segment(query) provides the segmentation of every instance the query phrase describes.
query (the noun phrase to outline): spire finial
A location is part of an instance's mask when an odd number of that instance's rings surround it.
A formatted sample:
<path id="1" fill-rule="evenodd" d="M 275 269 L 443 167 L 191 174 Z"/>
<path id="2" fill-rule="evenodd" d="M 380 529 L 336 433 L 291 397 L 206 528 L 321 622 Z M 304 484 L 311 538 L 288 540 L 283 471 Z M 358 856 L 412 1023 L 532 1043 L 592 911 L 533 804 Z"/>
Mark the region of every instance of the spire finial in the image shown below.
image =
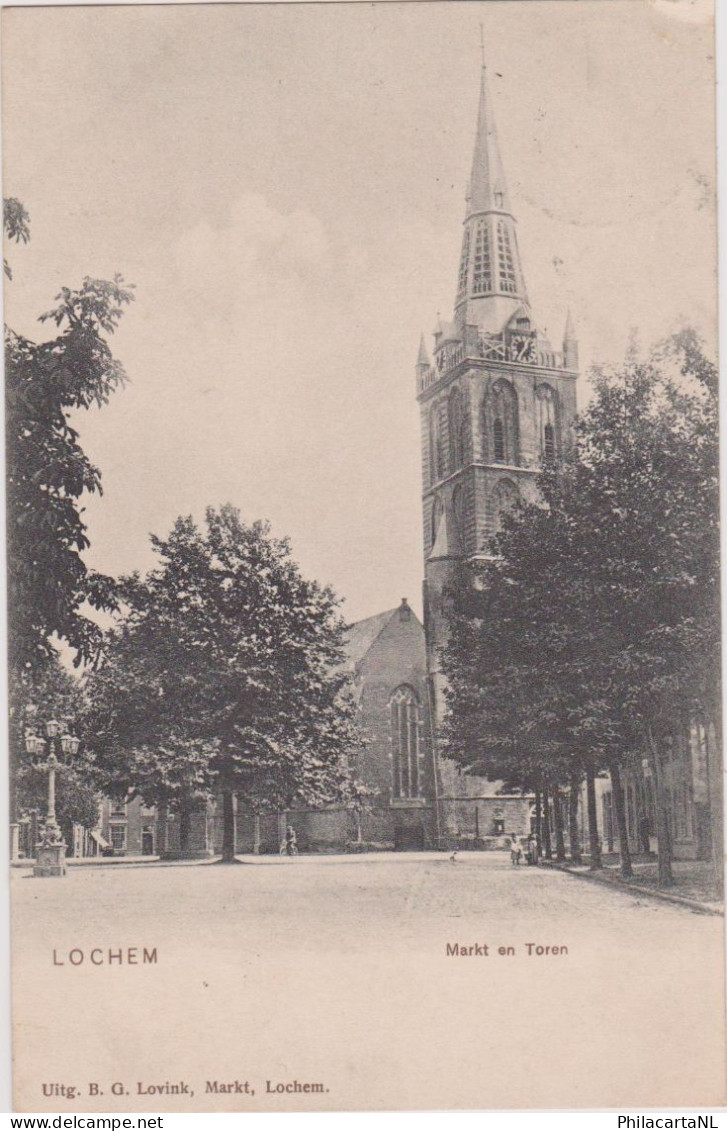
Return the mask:
<path id="1" fill-rule="evenodd" d="M 478 117 L 467 213 L 482 212 L 495 208 L 502 212 L 510 212 L 509 200 L 497 137 L 492 104 L 488 90 L 487 69 L 484 60 L 484 41 L 482 33 L 482 45 L 483 62 L 481 70 Z"/>
<path id="2" fill-rule="evenodd" d="M 527 305 L 527 295 L 515 233 L 515 224 L 499 147 L 492 103 L 489 92 L 484 46 L 484 26 L 480 24 L 481 65 L 478 116 L 471 175 L 466 199 L 465 226 L 457 283 L 455 304 L 457 326 L 460 332 L 466 323 L 476 323 L 481 327 L 498 333 L 507 319 L 523 304 Z"/>

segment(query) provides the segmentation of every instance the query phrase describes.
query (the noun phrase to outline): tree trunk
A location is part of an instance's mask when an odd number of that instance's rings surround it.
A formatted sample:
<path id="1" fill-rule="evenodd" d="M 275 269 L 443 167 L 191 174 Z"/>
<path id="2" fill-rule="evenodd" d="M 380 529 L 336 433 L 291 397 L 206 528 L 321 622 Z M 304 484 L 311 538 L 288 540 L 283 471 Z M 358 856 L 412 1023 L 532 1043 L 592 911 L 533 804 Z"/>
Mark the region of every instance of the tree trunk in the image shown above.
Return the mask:
<path id="1" fill-rule="evenodd" d="M 570 852 L 571 861 L 579 866 L 582 862 L 580 843 L 580 833 L 578 825 L 578 811 L 580 791 L 580 781 L 578 775 L 574 773 L 571 777 L 569 792 L 568 809 Z"/>
<path id="2" fill-rule="evenodd" d="M 260 853 L 261 841 L 261 829 L 260 814 L 256 812 L 254 814 L 254 833 L 253 852 L 256 856 Z"/>
<path id="3" fill-rule="evenodd" d="M 589 845 L 590 859 L 589 864 L 590 870 L 600 870 L 602 866 L 601 848 L 598 831 L 595 780 L 595 775 L 592 765 L 589 760 L 586 774 L 589 835 Z"/>
<path id="4" fill-rule="evenodd" d="M 157 839 L 156 850 L 160 858 L 165 858 L 168 854 L 168 807 L 166 803 L 160 803 L 157 810 Z"/>
<path id="5" fill-rule="evenodd" d="M 621 874 L 623 878 L 631 878 L 633 874 L 632 861 L 628 841 L 628 834 L 623 790 L 618 763 L 615 760 L 609 764 L 609 768 L 612 781 L 612 790 L 616 815 L 619 841 L 619 851 L 621 866 Z"/>
<path id="6" fill-rule="evenodd" d="M 542 844 L 542 798 L 540 789 L 537 789 L 535 793 L 535 832 L 539 851 Z"/>
<path id="7" fill-rule="evenodd" d="M 182 803 L 179 810 L 179 853 L 182 858 L 186 857 L 189 850 L 190 835 L 191 829 L 191 809 L 190 805 L 186 803 Z"/>
<path id="8" fill-rule="evenodd" d="M 706 717 L 701 722 L 704 739 L 705 767 L 705 783 L 708 802 L 710 846 L 711 857 L 715 876 L 715 886 L 720 900 L 724 895 L 723 815 L 722 792 L 722 776 L 719 771 L 720 761 L 718 752 L 721 748 L 719 744 L 719 728 Z"/>
<path id="9" fill-rule="evenodd" d="M 553 807 L 555 831 L 556 853 L 556 861 L 565 863 L 566 857 L 564 836 L 563 815 L 561 800 L 561 793 L 558 785 L 556 784 L 553 790 Z"/>
<path id="10" fill-rule="evenodd" d="M 647 725 L 646 732 L 647 744 L 655 788 L 656 829 L 658 854 L 658 885 L 661 889 L 673 886 L 674 882 L 672 867 L 671 838 L 669 827 L 668 813 L 663 776 L 660 764 L 659 752 L 650 725 Z"/>
<path id="11" fill-rule="evenodd" d="M 544 857 L 549 860 L 552 859 L 552 849 L 550 823 L 550 816 L 549 795 L 547 783 L 544 783 L 542 793 L 543 815 L 542 821 L 543 841 Z"/>
<path id="12" fill-rule="evenodd" d="M 223 813 L 223 825 L 222 854 L 221 863 L 235 863 L 236 838 L 236 819 L 234 801 L 234 793 L 230 788 L 225 788 L 222 793 Z"/>
<path id="13" fill-rule="evenodd" d="M 17 708 L 11 708 L 9 730 L 8 757 L 9 820 L 11 826 L 18 822 L 20 815 L 17 800 L 17 779 L 20 760 L 19 752 L 22 748 L 21 744 L 24 740 L 22 729 L 14 717 L 17 712 Z"/>

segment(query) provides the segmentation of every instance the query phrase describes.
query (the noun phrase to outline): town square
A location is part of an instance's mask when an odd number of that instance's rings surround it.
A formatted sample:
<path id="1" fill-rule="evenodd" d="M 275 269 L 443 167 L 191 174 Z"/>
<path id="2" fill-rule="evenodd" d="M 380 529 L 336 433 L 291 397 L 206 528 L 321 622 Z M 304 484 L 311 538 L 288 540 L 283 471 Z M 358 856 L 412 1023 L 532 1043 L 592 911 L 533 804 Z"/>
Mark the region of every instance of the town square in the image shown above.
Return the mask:
<path id="1" fill-rule="evenodd" d="M 10 828 L 17 1103 L 24 1109 L 203 1110 L 680 1105 L 724 1100 L 723 775 L 721 743 L 719 462 L 714 264 L 713 27 L 700 13 L 675 23 L 662 5 L 535 3 L 119 6 L 5 11 L 5 224 Z"/>
<path id="2" fill-rule="evenodd" d="M 16 1007 L 27 1021 L 16 1034 L 19 1063 L 45 1039 L 49 1024 L 63 1033 L 42 1077 L 24 1084 L 25 1102 L 36 1111 L 42 1103 L 41 1083 L 58 1082 L 77 1088 L 76 1096 L 47 1099 L 53 1110 L 148 1110 L 151 1100 L 137 1091 L 137 1082 L 186 1082 L 195 1094 L 163 1095 L 160 1110 L 281 1110 L 291 1093 L 266 1093 L 265 1081 L 321 1081 L 329 1091 L 294 1094 L 301 1110 L 349 1109 L 362 1105 L 357 1081 L 366 1081 L 366 1108 L 481 1107 L 518 1107 L 568 1104 L 574 1078 L 582 1106 L 618 1106 L 638 1089 L 643 1104 L 709 1104 L 720 1072 L 719 1019 L 708 1003 L 721 976 L 719 949 L 723 919 L 542 868 L 513 868 L 504 853 L 471 853 L 453 865 L 448 854 L 411 852 L 357 856 L 242 857 L 238 866 L 188 864 L 73 866 L 62 884 L 13 873 L 16 950 Z M 704 1049 L 686 1088 L 681 1069 L 697 1029 Z M 207 1091 L 207 1081 L 247 1081 L 255 1093 Z M 528 946 L 565 946 L 568 954 L 528 955 Z M 51 999 L 61 1015 L 50 1020 L 44 1004 Z M 169 1038 L 176 1028 L 189 1036 L 182 1044 Z M 629 1037 L 613 1048 L 614 1027 Z M 89 1082 L 106 1094 L 89 1097 Z M 86 1002 L 82 1012 L 72 1008 L 77 996 Z M 110 1090 L 115 1081 L 125 1085 L 120 1096 Z M 472 955 L 451 954 L 455 944 Z M 89 1044 L 86 1032 L 104 1034 Z M 609 1075 L 597 1068 L 606 1059 Z"/>

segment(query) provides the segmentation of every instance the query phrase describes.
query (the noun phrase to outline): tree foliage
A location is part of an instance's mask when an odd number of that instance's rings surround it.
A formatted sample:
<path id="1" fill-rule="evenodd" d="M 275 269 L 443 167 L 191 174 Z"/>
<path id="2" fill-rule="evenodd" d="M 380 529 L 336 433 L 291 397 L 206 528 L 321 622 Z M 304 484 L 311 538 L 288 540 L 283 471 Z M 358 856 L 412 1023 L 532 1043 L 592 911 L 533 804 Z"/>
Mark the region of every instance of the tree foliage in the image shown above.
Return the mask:
<path id="1" fill-rule="evenodd" d="M 593 401 L 576 425 L 575 449 L 566 464 L 540 474 L 538 503 L 519 506 L 506 520 L 488 562 L 464 567 L 454 590 L 453 632 L 444 659 L 450 711 L 446 733 L 446 752 L 461 764 L 529 790 L 542 778 L 564 783 L 587 767 L 617 769 L 644 750 L 645 734 L 674 732 L 691 715 L 717 720 L 719 695 L 719 562 L 716 373 L 694 333 L 686 330 L 662 345 L 647 361 L 629 357 L 623 367 L 596 376 Z"/>
<path id="2" fill-rule="evenodd" d="M 81 556 L 89 544 L 81 503 L 84 494 L 101 492 L 101 475 L 83 451 L 71 419 L 76 411 L 105 403 L 126 378 L 122 365 L 112 355 L 107 338 L 116 328 L 126 305 L 133 300 L 133 289 L 117 274 L 112 281 L 85 278 L 79 290 L 61 288 L 54 307 L 40 316 L 40 321 L 53 323 L 57 333 L 52 339 L 37 343 L 5 327 L 8 576 L 9 596 L 9 660 L 14 669 L 40 667 L 54 655 L 52 636 L 60 637 L 73 648 L 77 663 L 91 661 L 100 641 L 100 630 L 82 610 L 84 605 L 109 611 L 116 607 L 112 579 L 88 569 Z M 5 232 L 10 240 L 28 242 L 29 218 L 21 203 L 11 198 L 4 203 Z"/>
<path id="3" fill-rule="evenodd" d="M 30 217 L 21 202 L 15 198 L 5 198 L 3 204 L 3 215 L 5 235 L 9 241 L 27 243 L 30 237 Z M 12 279 L 12 271 L 6 257 L 4 259 L 4 272 L 7 279 Z"/>
<path id="4" fill-rule="evenodd" d="M 266 523 L 245 524 L 234 507 L 207 510 L 205 530 L 200 530 L 190 518 L 178 518 L 168 538 L 151 539 L 161 563 L 144 578 L 134 574 L 121 583 L 124 616 L 107 638 L 104 663 L 89 679 L 95 749 L 109 782 L 138 788 L 147 800 L 179 801 L 214 789 L 236 793 L 255 809 L 285 808 L 297 802 L 320 805 L 345 794 L 350 780 L 344 756 L 354 740 L 354 710 L 343 672 L 343 625 L 332 591 L 302 577 L 286 541 L 273 538 Z"/>
<path id="5" fill-rule="evenodd" d="M 587 581 L 582 602 L 591 631 L 596 627 L 601 651 L 615 671 L 618 696 L 642 725 L 674 726 L 684 713 L 701 713 L 715 720 L 718 713 L 719 679 L 719 483 L 716 387 L 716 370 L 703 353 L 695 334 L 689 330 L 670 339 L 646 362 L 633 361 L 621 371 L 599 377 L 595 398 L 578 426 L 580 462 L 575 470 L 569 512 L 578 535 L 576 567 Z"/>

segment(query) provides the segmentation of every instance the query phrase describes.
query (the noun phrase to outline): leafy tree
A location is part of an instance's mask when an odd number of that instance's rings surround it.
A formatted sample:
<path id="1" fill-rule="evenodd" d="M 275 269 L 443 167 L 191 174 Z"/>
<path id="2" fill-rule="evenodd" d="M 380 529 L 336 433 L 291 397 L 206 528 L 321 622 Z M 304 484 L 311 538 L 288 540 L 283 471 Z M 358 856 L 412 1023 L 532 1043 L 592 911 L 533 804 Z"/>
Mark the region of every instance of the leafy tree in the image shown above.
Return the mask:
<path id="1" fill-rule="evenodd" d="M 547 818 L 552 795 L 558 859 L 565 858 L 560 788 L 567 785 L 577 796 L 585 766 L 581 748 L 572 736 L 568 711 L 574 705 L 571 691 L 564 695 L 563 669 L 573 650 L 574 625 L 563 615 L 562 594 L 556 583 L 567 557 L 567 542 L 560 524 L 560 511 L 540 505 L 521 506 L 507 518 L 497 542 L 498 553 L 488 562 L 463 566 L 455 587 L 452 631 L 444 662 L 448 683 L 449 712 L 445 732 L 447 754 L 470 771 L 504 781 L 506 787 L 536 792 L 537 820 L 543 808 Z M 546 855 L 551 855 L 550 820 L 541 823 Z M 571 822 L 571 850 L 579 858 L 577 831 Z M 541 486 L 556 482 L 552 475 Z"/>
<path id="2" fill-rule="evenodd" d="M 85 278 L 79 291 L 63 288 L 56 298 L 57 305 L 39 318 L 54 323 L 58 333 L 49 341 L 35 343 L 5 326 L 6 528 L 8 592 L 8 658 L 10 675 L 10 742 L 11 820 L 17 816 L 16 772 L 22 764 L 22 704 L 15 704 L 12 693 L 20 677 L 40 672 L 55 659 L 54 636 L 66 641 L 75 653 L 76 663 L 92 661 L 102 637 L 98 626 L 83 612 L 84 606 L 108 611 L 115 608 L 113 580 L 86 567 L 81 554 L 89 546 L 80 500 L 84 492 L 101 492 L 101 474 L 86 457 L 69 416 L 76 410 L 102 404 L 125 379 L 123 367 L 112 356 L 106 337 L 115 330 L 124 308 L 134 296 L 119 274 L 111 282 Z M 7 240 L 26 244 L 31 236 L 29 214 L 16 198 L 6 198 L 2 212 Z M 11 266 L 4 259 L 5 275 L 12 278 Z"/>
<path id="3" fill-rule="evenodd" d="M 27 243 L 30 237 L 30 217 L 22 203 L 15 198 L 6 198 L 3 203 L 4 223 L 4 228 L 7 239 L 11 241 Z M 12 271 L 6 257 L 4 259 L 4 272 L 7 279 L 12 279 Z"/>
<path id="4" fill-rule="evenodd" d="M 480 743 L 479 759 L 489 773 L 512 778 L 530 789 L 540 772 L 551 782 L 571 781 L 571 792 L 584 771 L 588 785 L 592 864 L 598 864 L 593 777 L 602 766 L 611 772 L 624 874 L 631 874 L 620 771 L 648 751 L 656 784 L 660 883 L 671 883 L 670 847 L 659 745 L 696 714 L 718 725 L 719 597 L 718 487 L 715 372 L 692 331 L 675 336 L 645 362 L 631 356 L 620 370 L 596 375 L 594 400 L 576 427 L 576 449 L 570 462 L 539 477 L 540 503 L 517 510 L 506 523 L 476 588 L 469 578 L 457 587 L 459 609 L 445 663 L 450 685 L 449 751 L 464 765 Z"/>
<path id="5" fill-rule="evenodd" d="M 52 322 L 59 333 L 50 340 L 37 343 L 5 327 L 8 581 L 9 589 L 9 663 L 14 670 L 40 667 L 55 654 L 51 640 L 54 635 L 68 642 L 80 663 L 92 659 L 102 636 L 96 624 L 81 612 L 84 604 L 109 611 L 115 607 L 112 579 L 88 569 L 80 556 L 89 544 L 79 501 L 85 492 L 101 492 L 101 474 L 81 449 L 78 433 L 69 420 L 74 411 L 105 403 L 126 378 L 122 365 L 112 357 L 107 338 L 116 328 L 126 305 L 133 300 L 133 288 L 125 286 L 120 274 L 111 281 L 85 278 L 80 289 L 61 288 L 53 308 L 39 317 L 41 322 Z M 5 232 L 10 240 L 26 242 L 29 238 L 29 215 L 16 199 L 4 201 Z"/>
<path id="6" fill-rule="evenodd" d="M 363 844 L 363 819 L 365 815 L 373 811 L 376 798 L 380 796 L 381 791 L 365 785 L 351 775 L 346 791 L 348 807 L 354 818 L 355 834 L 355 844 Z"/>
<path id="7" fill-rule="evenodd" d="M 331 591 L 303 578 L 291 557 L 288 541 L 272 538 L 268 523 L 243 524 L 238 511 L 229 505 L 207 511 L 204 532 L 189 518 L 179 518 L 167 539 L 152 538 L 161 563 L 144 578 L 134 574 L 121 584 L 125 615 L 108 639 L 105 664 L 90 677 L 95 751 L 111 785 L 117 779 L 136 786 L 146 798 L 159 797 L 173 782 L 179 797 L 216 790 L 222 792 L 224 825 L 223 859 L 235 859 L 234 794 L 256 810 L 286 808 L 297 802 L 322 804 L 348 794 L 351 782 L 344 756 L 354 740 L 354 709 L 343 672 L 344 623 L 336 612 L 338 602 Z"/>
<path id="8" fill-rule="evenodd" d="M 594 656 L 594 635 L 608 680 L 604 704 L 633 750 L 648 751 L 656 786 L 660 881 L 665 886 L 671 883 L 670 842 L 660 748 L 695 715 L 719 725 L 719 487 L 717 433 L 716 370 L 691 330 L 671 338 L 645 362 L 631 357 L 621 370 L 599 375 L 594 399 L 579 426 L 581 466 L 573 496 L 574 522 L 580 534 L 576 565 L 589 582 L 587 621 L 591 629 L 591 644 L 585 660 Z"/>
<path id="9" fill-rule="evenodd" d="M 210 765 L 217 746 L 190 725 L 185 713 L 188 702 L 178 691 L 155 651 L 158 645 L 150 625 L 123 620 L 107 637 L 103 662 L 85 680 L 88 697 L 88 707 L 83 721 L 84 729 L 92 736 L 104 792 L 124 800 L 139 793 L 147 804 L 156 806 L 163 817 L 170 808 L 180 816 L 180 851 L 184 855 L 188 847 L 191 814 L 210 794 L 217 779 Z"/>

